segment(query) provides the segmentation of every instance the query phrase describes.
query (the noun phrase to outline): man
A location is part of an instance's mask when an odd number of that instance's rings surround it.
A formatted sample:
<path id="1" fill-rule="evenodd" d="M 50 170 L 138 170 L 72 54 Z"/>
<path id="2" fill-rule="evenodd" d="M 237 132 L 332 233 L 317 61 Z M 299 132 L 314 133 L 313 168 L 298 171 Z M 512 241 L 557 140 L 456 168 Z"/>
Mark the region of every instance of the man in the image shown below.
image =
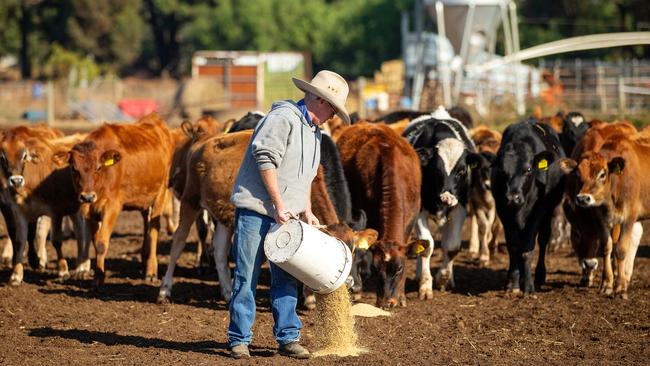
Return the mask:
<path id="1" fill-rule="evenodd" d="M 256 314 L 255 293 L 261 266 L 264 261 L 263 243 L 267 232 L 275 222 L 284 224 L 291 218 L 303 213 L 306 222 L 312 225 L 318 225 L 318 220 L 311 211 L 310 186 L 319 166 L 321 133 L 318 127 L 337 113 L 346 123 L 350 121 L 345 105 L 349 89 L 345 80 L 338 74 L 325 70 L 320 72 L 309 82 L 294 78 L 293 83 L 306 94 L 300 102 L 284 101 L 274 103 L 270 112 L 258 124 L 251 139 L 235 183 L 231 199 L 236 207 L 233 252 L 235 265 L 228 334 L 228 340 L 233 358 L 250 358 L 248 347 L 252 340 L 251 328 Z M 295 358 L 308 358 L 310 354 L 299 342 L 302 324 L 296 312 L 297 296 L 297 280 L 272 263 L 269 263 L 271 275 L 271 304 L 274 321 L 273 333 L 279 345 L 279 354 Z"/>

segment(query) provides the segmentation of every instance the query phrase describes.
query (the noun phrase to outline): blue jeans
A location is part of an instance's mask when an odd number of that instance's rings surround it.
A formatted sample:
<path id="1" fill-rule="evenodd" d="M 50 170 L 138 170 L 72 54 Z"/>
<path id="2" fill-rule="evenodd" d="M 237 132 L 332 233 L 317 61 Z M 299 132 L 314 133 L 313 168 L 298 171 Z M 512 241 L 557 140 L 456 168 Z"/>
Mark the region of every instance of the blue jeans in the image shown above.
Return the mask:
<path id="1" fill-rule="evenodd" d="M 255 297 L 261 266 L 265 259 L 263 245 L 266 234 L 275 222 L 273 218 L 245 209 L 237 208 L 235 213 L 234 238 L 232 250 L 235 264 L 232 297 L 230 304 L 230 322 L 227 335 L 230 348 L 239 344 L 250 344 L 253 336 L 251 328 L 255 319 L 256 311 Z M 273 332 L 277 342 L 281 345 L 299 341 L 302 324 L 296 312 L 297 298 L 297 280 L 280 268 L 269 261 L 271 276 L 271 286 L 270 291 L 272 312 L 274 320 Z"/>

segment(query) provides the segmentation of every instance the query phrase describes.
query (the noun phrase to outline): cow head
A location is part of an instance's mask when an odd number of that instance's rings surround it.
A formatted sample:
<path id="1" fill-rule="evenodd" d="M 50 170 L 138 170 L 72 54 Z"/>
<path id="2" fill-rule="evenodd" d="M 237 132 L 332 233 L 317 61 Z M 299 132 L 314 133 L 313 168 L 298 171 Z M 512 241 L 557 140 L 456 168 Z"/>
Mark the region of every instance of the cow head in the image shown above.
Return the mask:
<path id="1" fill-rule="evenodd" d="M 434 148 L 424 147 L 416 149 L 421 161 L 423 177 L 423 182 L 433 182 L 432 186 L 423 188 L 423 206 L 433 213 L 438 224 L 443 224 L 446 220 L 448 212 L 458 204 L 466 205 L 468 198 L 469 187 L 471 176 L 470 171 L 471 167 L 477 168 L 481 159 L 478 154 L 467 151 L 463 142 L 455 138 L 446 138 L 439 141 Z"/>
<path id="2" fill-rule="evenodd" d="M 383 308 L 390 308 L 398 305 L 402 306 L 406 306 L 406 298 L 403 297 L 406 277 L 405 272 L 405 267 L 408 253 L 424 253 L 428 247 L 428 241 L 424 240 L 418 240 L 411 242 L 406 245 L 402 245 L 395 241 L 385 240 L 378 240 L 372 248 L 373 269 L 378 281 L 377 292 L 377 305 Z"/>
<path id="3" fill-rule="evenodd" d="M 474 186 L 478 186 L 484 191 L 489 191 L 491 188 L 491 173 L 492 165 L 497 157 L 493 153 L 489 152 L 480 152 L 478 160 L 470 165 L 471 175 L 471 181 Z"/>
<path id="4" fill-rule="evenodd" d="M 586 152 L 581 158 L 575 167 L 568 166 L 564 169 L 566 173 L 570 173 L 569 188 L 570 186 L 569 199 L 574 201 L 576 205 L 583 207 L 595 207 L 607 204 L 610 200 L 610 179 L 612 175 L 618 176 L 622 175 L 625 168 L 625 159 L 619 156 L 614 157 L 609 160 L 599 153 L 595 152 Z"/>
<path id="5" fill-rule="evenodd" d="M 37 165 L 41 163 L 44 157 L 47 153 L 47 144 L 35 138 L 29 138 L 25 140 L 4 140 L 0 147 L 0 165 L 2 173 L 2 187 L 10 189 L 15 192 L 19 192 L 24 188 L 26 181 L 26 175 L 39 173 L 29 173 L 38 169 Z"/>
<path id="6" fill-rule="evenodd" d="M 100 148 L 94 141 L 90 140 L 76 145 L 72 148 L 69 158 L 75 188 L 79 195 L 79 201 L 83 203 L 94 203 L 101 196 L 105 196 L 106 191 L 115 184 L 120 174 L 117 168 L 120 162 L 122 156 L 116 147 L 106 147 Z"/>
<path id="7" fill-rule="evenodd" d="M 522 207 L 529 197 L 534 197 L 537 195 L 538 185 L 546 185 L 548 178 L 548 173 L 554 161 L 554 155 L 548 151 L 543 151 L 536 153 L 533 151 L 532 144 L 524 141 L 509 142 L 503 146 L 492 172 L 493 181 L 499 180 L 505 183 L 502 192 L 505 205 L 515 208 Z"/>

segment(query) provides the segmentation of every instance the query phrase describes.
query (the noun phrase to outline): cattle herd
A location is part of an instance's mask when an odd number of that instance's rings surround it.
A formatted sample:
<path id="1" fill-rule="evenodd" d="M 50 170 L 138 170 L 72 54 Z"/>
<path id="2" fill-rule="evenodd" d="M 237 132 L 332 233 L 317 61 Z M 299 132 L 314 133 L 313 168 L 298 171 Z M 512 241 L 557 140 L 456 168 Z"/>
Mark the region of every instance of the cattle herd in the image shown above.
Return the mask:
<path id="1" fill-rule="evenodd" d="M 605 294 L 626 298 L 636 253 L 643 231 L 640 223 L 650 212 L 650 186 L 640 177 L 650 166 L 650 128 L 639 131 L 628 122 L 588 121 L 579 113 L 558 114 L 549 118 L 534 117 L 509 125 L 502 134 L 483 125 L 473 128 L 470 116 L 457 107 L 448 111 L 440 108 L 433 112 L 396 112 L 380 118 L 345 125 L 336 117 L 326 125 L 322 141 L 321 166 L 311 188 L 312 208 L 325 230 L 353 248 L 352 294 L 358 298 L 368 277 L 374 276 L 379 307 L 406 306 L 405 288 L 407 257 L 416 256 L 420 299 L 432 299 L 434 289 L 454 289 L 454 261 L 461 248 L 461 236 L 466 218 L 471 221 L 469 248 L 481 266 L 486 266 L 503 232 L 509 258 L 506 292 L 532 294 L 545 282 L 545 254 L 557 227 L 565 227 L 582 270 L 581 285 L 592 286 L 600 255 L 604 269 L 599 289 Z M 170 258 L 156 301 L 163 303 L 171 300 L 174 269 L 193 223 L 199 232 L 198 267 L 212 266 L 217 271 L 222 297 L 228 302 L 232 291 L 229 258 L 234 212 L 229 195 L 255 125 L 267 122 L 262 113 L 252 112 L 237 121 L 222 123 L 208 116 L 173 129 L 154 113 L 132 124 L 107 123 L 89 133 L 66 135 L 48 126 L 19 126 L 0 131 L 0 206 L 12 245 L 3 251 L 3 259 L 12 261 L 11 285 L 18 286 L 23 280 L 25 251 L 31 268 L 45 267 L 45 249 L 48 236 L 56 251 L 59 277 L 92 278 L 92 289 L 101 289 L 107 279 L 105 262 L 113 229 L 121 210 L 140 210 L 144 221 L 141 258 L 143 276 L 152 282 L 158 279 L 157 244 L 162 216 L 166 218 L 168 232 L 173 232 Z M 61 250 L 66 216 L 72 224 L 78 249 L 75 269 L 71 272 Z M 430 261 L 435 245 L 431 227 L 438 231 L 443 257 L 439 270 L 432 276 Z M 305 288 L 305 306 L 313 309 L 316 297 Z M 97 257 L 91 269 L 90 247 L 92 242 Z M 536 242 L 539 246 L 534 275 L 533 261 Z"/>

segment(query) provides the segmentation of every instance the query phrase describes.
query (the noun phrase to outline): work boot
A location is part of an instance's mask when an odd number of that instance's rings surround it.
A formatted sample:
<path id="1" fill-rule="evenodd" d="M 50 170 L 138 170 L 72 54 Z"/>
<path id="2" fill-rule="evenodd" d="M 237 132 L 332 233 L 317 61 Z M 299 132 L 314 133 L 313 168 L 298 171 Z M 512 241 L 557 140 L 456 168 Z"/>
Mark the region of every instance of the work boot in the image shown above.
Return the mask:
<path id="1" fill-rule="evenodd" d="M 231 348 L 231 357 L 236 358 L 234 359 L 250 358 L 250 354 L 249 352 L 248 345 L 244 344 L 239 344 L 232 347 Z"/>
<path id="2" fill-rule="evenodd" d="M 299 359 L 306 359 L 310 357 L 309 351 L 304 347 L 299 344 L 299 342 L 293 342 L 279 346 L 279 353 L 284 356 Z"/>

